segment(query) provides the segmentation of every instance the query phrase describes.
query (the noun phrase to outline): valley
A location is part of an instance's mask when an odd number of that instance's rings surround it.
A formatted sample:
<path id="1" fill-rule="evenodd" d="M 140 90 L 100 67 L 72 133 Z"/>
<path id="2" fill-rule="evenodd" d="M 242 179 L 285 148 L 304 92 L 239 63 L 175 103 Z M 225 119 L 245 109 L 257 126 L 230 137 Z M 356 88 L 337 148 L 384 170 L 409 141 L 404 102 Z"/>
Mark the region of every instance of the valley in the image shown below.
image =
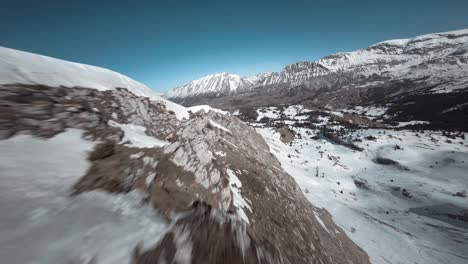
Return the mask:
<path id="1" fill-rule="evenodd" d="M 365 122 L 349 122 L 358 119 L 347 111 L 312 111 L 300 105 L 278 107 L 264 107 L 257 110 L 257 117 L 248 121 L 267 141 L 273 154 L 280 160 L 282 166 L 298 183 L 307 198 L 313 203 L 328 210 L 335 220 L 356 243 L 369 253 L 372 263 L 463 263 L 468 261 L 463 249 L 468 241 L 466 230 L 468 222 L 466 204 L 466 194 L 468 162 L 468 143 L 465 132 L 449 135 L 442 131 L 424 130 L 418 129 L 417 121 L 404 128 L 405 122 L 391 127 L 371 120 L 380 109 L 361 109 L 359 118 L 369 120 Z"/>

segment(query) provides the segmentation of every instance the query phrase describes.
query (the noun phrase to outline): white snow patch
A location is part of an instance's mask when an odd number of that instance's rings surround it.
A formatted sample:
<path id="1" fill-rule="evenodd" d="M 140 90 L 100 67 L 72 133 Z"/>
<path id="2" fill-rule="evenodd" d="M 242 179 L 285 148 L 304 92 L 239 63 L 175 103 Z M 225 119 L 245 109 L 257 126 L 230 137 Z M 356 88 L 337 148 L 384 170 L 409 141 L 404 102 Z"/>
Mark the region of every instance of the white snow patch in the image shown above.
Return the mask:
<path id="1" fill-rule="evenodd" d="M 399 122 L 398 126 L 396 127 L 403 127 L 409 125 L 425 124 L 430 124 L 430 122 L 426 121 L 411 121 L 407 122 Z"/>
<path id="2" fill-rule="evenodd" d="M 228 115 L 230 113 L 226 111 L 225 111 L 215 108 L 212 107 L 208 105 L 198 105 L 196 106 L 192 106 L 187 108 L 187 110 L 192 112 L 195 113 L 202 111 L 206 113 L 210 112 L 208 111 L 213 111 L 224 115 Z"/>
<path id="3" fill-rule="evenodd" d="M 125 144 L 128 146 L 140 148 L 147 148 L 162 147 L 170 143 L 169 142 L 162 140 L 156 138 L 145 134 L 146 128 L 144 127 L 132 124 L 121 124 L 114 121 L 109 121 L 109 124 L 114 127 L 118 127 L 124 131 L 124 137 L 122 140 L 122 142 L 130 141 L 130 144 Z"/>
<path id="4" fill-rule="evenodd" d="M 327 232 L 331 234 L 330 232 L 322 220 L 316 212 L 314 212 L 314 215 L 316 219 L 320 224 Z"/>
<path id="5" fill-rule="evenodd" d="M 187 226 L 181 227 L 175 227 L 174 230 L 174 243 L 175 241 L 176 250 L 174 258 L 174 262 L 176 263 L 185 264 L 189 264 L 191 263 L 192 253 L 192 243 L 190 239 L 190 231 L 188 227 Z"/>
<path id="6" fill-rule="evenodd" d="M 156 175 L 156 173 L 152 173 L 148 175 L 145 180 L 147 186 L 149 186 L 153 181 Z"/>
<path id="7" fill-rule="evenodd" d="M 224 131 L 227 133 L 232 134 L 230 130 L 210 119 L 209 121 L 208 121 L 211 126 L 214 127 L 215 127 Z"/>
<path id="8" fill-rule="evenodd" d="M 216 151 L 215 154 L 219 156 L 224 157 L 226 156 L 226 153 L 223 151 Z"/>
<path id="9" fill-rule="evenodd" d="M 141 152 L 140 150 L 140 152 L 133 154 L 130 155 L 130 158 L 133 159 L 137 159 L 141 158 L 144 154 L 144 152 Z"/>
<path id="10" fill-rule="evenodd" d="M 256 110 L 258 115 L 256 121 L 260 121 L 262 118 L 266 117 L 272 119 L 278 119 L 279 117 L 279 110 L 276 108 L 278 107 L 267 107 L 263 108 L 259 108 Z"/>
<path id="11" fill-rule="evenodd" d="M 182 182 L 178 179 L 176 179 L 176 184 L 178 187 L 182 187 L 184 185 L 183 182 Z"/>
<path id="12" fill-rule="evenodd" d="M 95 144 L 82 139 L 82 130 L 70 129 L 49 139 L 36 138 L 29 135 L 19 135 L 6 140 L 0 140 L 0 210 L 2 217 L 0 217 L 0 259 L 6 263 L 90 263 L 92 259 L 98 264 L 129 263 L 132 251 L 139 242 L 143 242 L 144 247 L 152 246 L 165 234 L 167 225 L 163 219 L 155 215 L 152 208 L 142 203 L 143 195 L 139 192 L 132 192 L 128 194 L 116 195 L 98 191 L 89 192 L 72 197 L 69 194 L 70 189 L 86 172 L 90 165 L 87 156 Z"/>
<path id="13" fill-rule="evenodd" d="M 328 112 L 339 117 L 343 117 L 344 116 L 343 113 L 336 111 L 330 111 Z"/>
<path id="14" fill-rule="evenodd" d="M 229 177 L 229 187 L 231 191 L 232 195 L 232 199 L 233 204 L 237 211 L 239 217 L 248 224 L 249 224 L 249 220 L 243 209 L 245 208 L 252 212 L 251 208 L 247 202 L 243 197 L 241 194 L 240 188 L 242 187 L 242 183 L 232 170 L 228 169 L 227 168 L 227 173 Z"/>

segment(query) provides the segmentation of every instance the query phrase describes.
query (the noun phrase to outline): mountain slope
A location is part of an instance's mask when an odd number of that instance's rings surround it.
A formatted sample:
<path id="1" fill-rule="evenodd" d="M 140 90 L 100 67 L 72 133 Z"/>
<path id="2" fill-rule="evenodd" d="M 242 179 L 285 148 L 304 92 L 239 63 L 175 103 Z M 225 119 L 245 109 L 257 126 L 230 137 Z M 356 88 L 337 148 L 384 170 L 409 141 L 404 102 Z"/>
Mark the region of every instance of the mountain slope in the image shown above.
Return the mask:
<path id="1" fill-rule="evenodd" d="M 198 86 L 199 81 L 192 81 L 190 85 L 179 87 L 169 91 L 165 96 L 170 99 L 188 105 L 204 103 L 210 104 L 210 99 L 215 93 L 216 97 L 249 96 L 260 96 L 268 93 L 275 97 L 283 97 L 292 89 L 299 87 L 306 90 L 306 97 L 313 97 L 318 89 L 356 88 L 381 86 L 383 82 L 387 83 L 402 81 L 410 81 L 417 88 L 433 86 L 432 92 L 445 92 L 465 88 L 468 83 L 468 29 L 455 31 L 423 35 L 411 39 L 391 40 L 378 43 L 367 48 L 349 52 L 336 53 L 314 62 L 300 62 L 286 66 L 282 71 L 258 75 L 254 77 L 240 78 L 241 83 L 243 79 L 249 84 L 241 89 L 232 89 L 226 86 L 230 82 L 224 82 L 225 86 L 219 86 L 215 83 L 207 89 L 203 86 Z M 219 107 L 222 103 L 217 99 L 212 99 L 214 105 Z M 259 104 L 269 104 L 260 98 Z M 304 98 L 302 94 L 297 97 Z"/>
<path id="2" fill-rule="evenodd" d="M 136 95 L 147 97 L 153 100 L 163 102 L 176 113 L 179 118 L 188 118 L 188 114 L 185 108 L 171 102 L 159 96 L 143 84 L 121 74 L 104 68 L 88 65 L 66 61 L 50 57 L 17 50 L 0 47 L 0 84 L 12 84 L 16 83 L 25 84 L 36 84 L 50 86 L 54 87 L 58 86 L 73 87 L 84 87 L 93 88 L 101 91 L 124 87 Z"/>
<path id="3" fill-rule="evenodd" d="M 334 223 L 329 213 L 310 204 L 293 178 L 282 169 L 280 163 L 272 154 L 265 140 L 250 126 L 235 117 L 203 107 L 183 120 L 178 119 L 171 106 L 132 80 L 125 87 L 126 77 L 106 70 L 3 49 L 0 68 L 9 70 L 2 73 L 0 89 L 0 136 L 0 176 L 0 212 L 7 217 L 0 218 L 0 258 L 9 263 L 192 263 L 196 264 L 233 263 L 282 263 L 369 264 L 368 255 L 350 240 L 344 231 Z M 52 81 L 37 73 L 39 62 L 45 63 L 43 71 Z M 85 82 L 75 76 L 90 77 Z M 77 87 L 87 81 L 88 87 Z"/>

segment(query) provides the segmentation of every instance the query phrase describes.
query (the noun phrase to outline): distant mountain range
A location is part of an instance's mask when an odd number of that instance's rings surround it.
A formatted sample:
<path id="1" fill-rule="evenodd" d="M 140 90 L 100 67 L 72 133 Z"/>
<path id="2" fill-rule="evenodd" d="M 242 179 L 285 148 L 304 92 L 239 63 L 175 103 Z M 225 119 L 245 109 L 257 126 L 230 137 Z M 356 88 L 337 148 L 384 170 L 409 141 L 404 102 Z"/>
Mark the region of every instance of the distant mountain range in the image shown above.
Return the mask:
<path id="1" fill-rule="evenodd" d="M 280 103 L 303 103 L 344 104 L 361 103 L 370 97 L 376 99 L 374 95 L 378 93 L 383 94 L 385 98 L 410 91 L 419 90 L 428 93 L 445 93 L 457 91 L 468 87 L 468 29 L 423 35 L 410 39 L 389 40 L 372 45 L 367 48 L 349 52 L 343 52 L 330 55 L 316 61 L 307 61 L 295 63 L 287 66 L 280 72 L 261 73 L 253 76 L 243 77 L 233 74 L 223 73 L 206 76 L 170 90 L 164 95 L 167 98 L 184 105 L 209 104 L 220 108 L 233 108 L 243 106 L 251 106 L 272 105 Z M 352 95 L 337 91 L 354 89 Z M 342 101 L 340 97 L 348 97 Z M 363 93 L 368 98 L 363 98 Z"/>

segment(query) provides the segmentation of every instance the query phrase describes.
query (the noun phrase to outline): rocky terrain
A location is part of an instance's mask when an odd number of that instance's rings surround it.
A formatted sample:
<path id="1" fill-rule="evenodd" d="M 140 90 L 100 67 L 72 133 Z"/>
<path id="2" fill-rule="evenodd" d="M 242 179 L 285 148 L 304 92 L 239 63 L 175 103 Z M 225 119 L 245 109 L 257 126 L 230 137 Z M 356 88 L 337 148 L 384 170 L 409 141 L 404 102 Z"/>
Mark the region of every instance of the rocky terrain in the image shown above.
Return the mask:
<path id="1" fill-rule="evenodd" d="M 0 209 L 3 213 L 0 219 L 0 257 L 7 263 L 370 263 L 368 255 L 349 238 L 344 230 L 336 225 L 328 212 L 311 204 L 295 181 L 283 168 L 277 157 L 273 155 L 268 144 L 256 130 L 236 117 L 205 107 L 188 109 L 167 101 L 153 94 L 144 85 L 108 70 L 3 48 L 0 52 L 0 178 Z"/>

